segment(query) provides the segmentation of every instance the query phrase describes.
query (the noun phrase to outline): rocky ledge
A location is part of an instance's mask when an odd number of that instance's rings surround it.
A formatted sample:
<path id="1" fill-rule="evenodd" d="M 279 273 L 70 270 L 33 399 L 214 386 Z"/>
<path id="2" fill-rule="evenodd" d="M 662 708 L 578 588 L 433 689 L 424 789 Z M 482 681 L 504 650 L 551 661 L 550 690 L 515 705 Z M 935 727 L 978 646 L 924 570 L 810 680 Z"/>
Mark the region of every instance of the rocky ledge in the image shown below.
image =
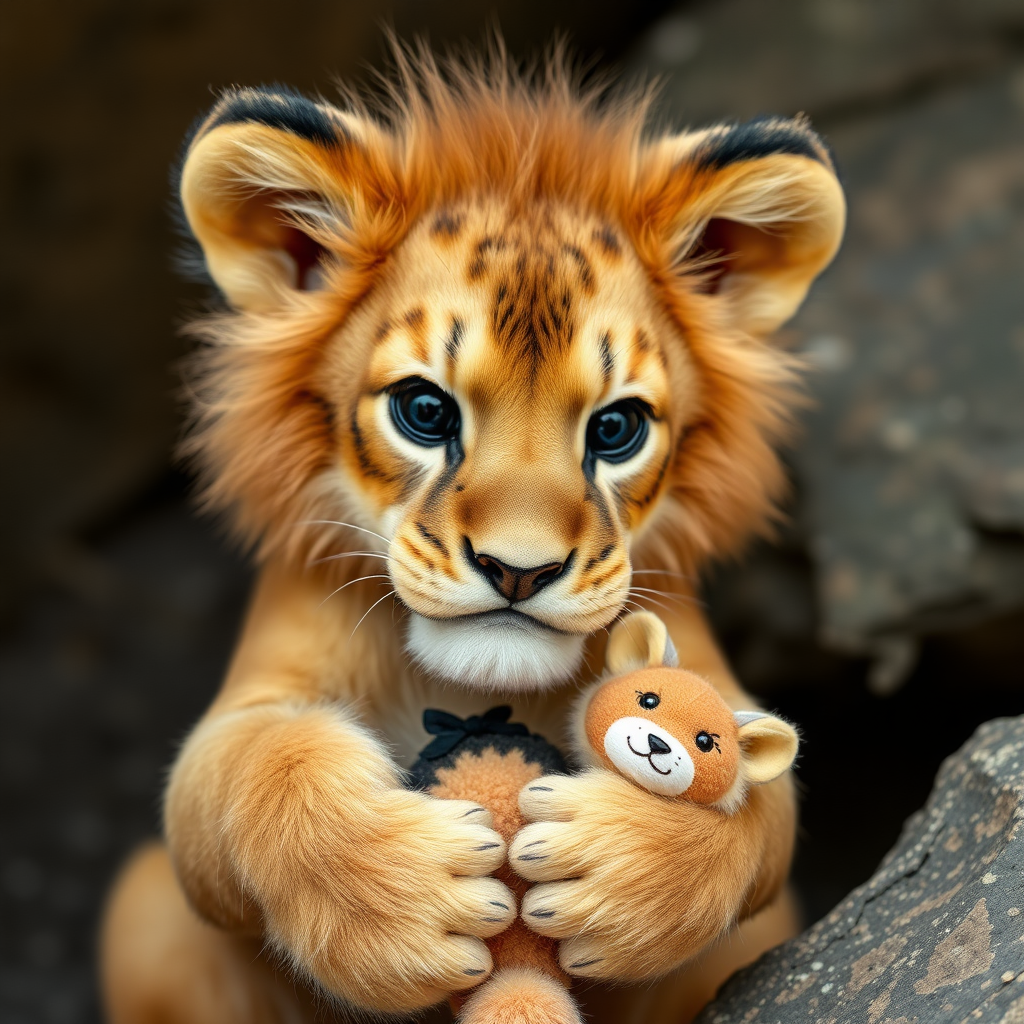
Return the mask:
<path id="1" fill-rule="evenodd" d="M 698 1019 L 698 1024 L 959 1024 L 1024 1024 L 1024 717 L 994 720 L 981 726 L 969 742 L 943 764 L 926 807 L 909 819 L 900 838 L 873 877 L 807 932 L 770 953 L 731 980 Z M 850 822 L 853 829 L 871 828 L 870 821 Z M 884 756 L 884 749 L 865 749 L 865 756 Z"/>

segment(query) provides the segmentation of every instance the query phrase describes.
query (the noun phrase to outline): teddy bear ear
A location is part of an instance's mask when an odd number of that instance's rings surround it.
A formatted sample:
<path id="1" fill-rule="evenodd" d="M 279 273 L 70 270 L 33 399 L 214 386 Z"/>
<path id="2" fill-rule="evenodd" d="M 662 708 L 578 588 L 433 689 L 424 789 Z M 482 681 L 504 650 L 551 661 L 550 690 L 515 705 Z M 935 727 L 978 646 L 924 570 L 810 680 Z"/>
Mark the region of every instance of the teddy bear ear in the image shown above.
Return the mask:
<path id="1" fill-rule="evenodd" d="M 664 623 L 651 612 L 634 612 L 623 617 L 611 628 L 605 659 L 607 669 L 614 674 L 619 675 L 637 669 L 660 666 L 677 667 L 678 655 Z"/>
<path id="2" fill-rule="evenodd" d="M 745 774 L 748 781 L 754 784 L 767 783 L 780 776 L 791 767 L 796 757 L 799 741 L 798 733 L 791 725 L 778 717 L 761 712 L 741 711 L 734 714 L 738 727 L 738 734 L 744 756 Z"/>

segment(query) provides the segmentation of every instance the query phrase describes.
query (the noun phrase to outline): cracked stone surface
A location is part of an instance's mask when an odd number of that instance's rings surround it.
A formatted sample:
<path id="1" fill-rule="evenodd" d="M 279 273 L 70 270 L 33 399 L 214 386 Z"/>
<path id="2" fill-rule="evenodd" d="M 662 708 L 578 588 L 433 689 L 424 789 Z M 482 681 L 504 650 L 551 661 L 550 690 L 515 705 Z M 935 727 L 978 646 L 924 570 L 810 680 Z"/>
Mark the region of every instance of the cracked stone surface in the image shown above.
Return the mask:
<path id="1" fill-rule="evenodd" d="M 926 807 L 908 820 L 902 836 L 872 878 L 803 935 L 773 951 L 733 978 L 699 1018 L 697 1024 L 797 1024 L 933 1024 L 944 1023 L 1018 1024 L 1024 1020 L 1024 717 L 986 722 L 960 751 L 944 762 Z"/>

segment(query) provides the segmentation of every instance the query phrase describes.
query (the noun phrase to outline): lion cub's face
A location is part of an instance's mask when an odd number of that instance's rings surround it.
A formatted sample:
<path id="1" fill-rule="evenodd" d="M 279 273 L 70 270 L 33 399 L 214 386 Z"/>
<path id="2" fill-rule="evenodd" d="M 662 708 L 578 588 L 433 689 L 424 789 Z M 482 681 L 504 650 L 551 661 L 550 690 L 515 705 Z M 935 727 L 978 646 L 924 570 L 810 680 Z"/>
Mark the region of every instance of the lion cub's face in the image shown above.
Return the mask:
<path id="1" fill-rule="evenodd" d="M 360 499 L 359 518 L 390 539 L 388 569 L 398 595 L 411 611 L 407 642 L 413 655 L 431 671 L 456 681 L 513 689 L 552 683 L 571 674 L 578 665 L 585 636 L 608 624 L 622 609 L 630 586 L 629 540 L 656 507 L 689 393 L 695 386 L 686 350 L 674 335 L 635 256 L 610 225 L 553 205 L 516 212 L 483 202 L 441 209 L 418 224 L 395 252 L 389 274 L 335 338 L 323 368 L 321 389 L 339 413 L 339 487 Z"/>
<path id="2" fill-rule="evenodd" d="M 196 130 L 181 171 L 181 207 L 231 311 L 196 326 L 208 344 L 197 356 L 196 423 L 187 448 L 201 464 L 209 506 L 228 510 L 239 534 L 292 572 L 319 572 L 326 594 L 351 567 L 359 529 L 379 534 L 395 591 L 410 611 L 406 640 L 416 660 L 441 677 L 497 689 L 535 688 L 571 675 L 586 636 L 607 625 L 626 603 L 631 549 L 654 566 L 691 571 L 764 528 L 785 480 L 772 446 L 784 431 L 793 367 L 764 340 L 797 309 L 811 282 L 836 252 L 845 208 L 828 152 L 804 120 L 764 119 L 666 136 L 645 130 L 646 99 L 581 92 L 554 61 L 537 80 L 519 77 L 502 60 L 439 70 L 430 58 L 403 58 L 385 117 L 273 89 L 228 89 Z M 356 590 L 338 590 L 354 615 L 371 611 Z M 310 568 L 324 554 L 340 556 L 329 568 Z"/>

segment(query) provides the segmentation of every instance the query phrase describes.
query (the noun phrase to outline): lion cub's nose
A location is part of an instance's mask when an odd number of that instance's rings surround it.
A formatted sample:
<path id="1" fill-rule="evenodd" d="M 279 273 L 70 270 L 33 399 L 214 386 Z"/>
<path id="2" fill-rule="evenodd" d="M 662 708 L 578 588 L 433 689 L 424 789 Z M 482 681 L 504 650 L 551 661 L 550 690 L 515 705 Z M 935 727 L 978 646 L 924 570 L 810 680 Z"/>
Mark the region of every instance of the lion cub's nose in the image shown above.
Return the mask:
<path id="1" fill-rule="evenodd" d="M 652 754 L 663 754 L 671 752 L 671 747 L 663 739 L 652 733 L 648 735 L 649 749 Z"/>
<path id="2" fill-rule="evenodd" d="M 510 565 L 491 555 L 475 552 L 467 541 L 467 554 L 471 562 L 488 580 L 495 590 L 512 603 L 529 598 L 561 575 L 568 563 L 562 562 L 553 562 L 528 568 Z"/>

